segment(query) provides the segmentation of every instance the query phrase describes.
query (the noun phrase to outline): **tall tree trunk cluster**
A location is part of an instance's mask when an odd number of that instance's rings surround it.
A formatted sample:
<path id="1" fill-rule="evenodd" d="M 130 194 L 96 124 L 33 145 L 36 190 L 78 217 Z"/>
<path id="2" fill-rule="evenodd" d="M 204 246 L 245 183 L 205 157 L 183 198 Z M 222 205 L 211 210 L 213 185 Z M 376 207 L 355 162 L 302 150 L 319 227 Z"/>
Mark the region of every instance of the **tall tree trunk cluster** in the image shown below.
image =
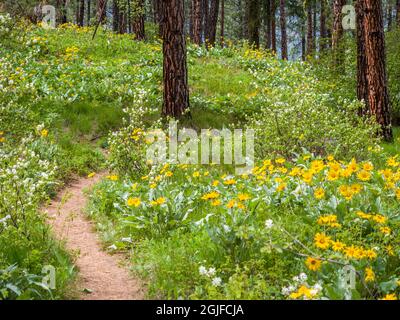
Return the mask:
<path id="1" fill-rule="evenodd" d="M 145 40 L 145 28 L 144 5 L 144 0 L 130 0 L 126 1 L 124 6 L 120 6 L 122 2 L 117 0 L 113 0 L 113 31 L 122 34 L 132 31 L 134 35 L 136 40 Z"/>
<path id="2" fill-rule="evenodd" d="M 190 0 L 189 4 L 190 6 L 190 15 L 189 32 L 191 40 L 194 44 L 201 45 L 205 41 L 207 45 L 214 46 L 216 42 L 217 28 L 218 18 L 219 14 L 220 4 L 221 2 L 221 39 L 223 39 L 224 27 L 224 1 L 216 0 Z"/>
<path id="3" fill-rule="evenodd" d="M 266 49 L 271 49 L 275 54 L 277 50 L 276 35 L 276 11 L 277 5 L 276 0 L 262 0 L 263 22 L 263 26 L 265 34 L 265 38 L 264 40 Z M 287 38 L 286 33 L 286 20 L 285 1 L 280 1 L 279 6 L 280 4 L 280 11 L 283 12 L 284 20 L 282 20 L 282 14 L 280 19 L 281 29 L 283 25 L 282 33 L 282 37 L 285 41 L 282 41 L 281 46 L 284 52 L 284 47 L 286 47 L 286 53 L 287 51 L 287 40 L 285 40 Z"/>
<path id="4" fill-rule="evenodd" d="M 96 19 L 102 23 L 104 23 L 106 19 L 106 12 L 107 0 L 97 0 L 96 15 Z"/>
<path id="5" fill-rule="evenodd" d="M 85 0 L 76 0 L 76 24 L 81 27 L 83 27 L 84 23 L 85 5 Z"/>
<path id="6" fill-rule="evenodd" d="M 380 126 L 380 135 L 387 141 L 392 141 L 393 135 L 391 125 L 391 121 L 390 102 L 388 93 L 385 54 L 385 40 L 382 4 L 381 0 L 357 0 L 356 8 L 357 12 L 357 49 L 358 53 L 357 58 L 357 95 L 359 99 L 365 101 L 366 107 L 360 113 L 374 116 L 377 122 Z"/>

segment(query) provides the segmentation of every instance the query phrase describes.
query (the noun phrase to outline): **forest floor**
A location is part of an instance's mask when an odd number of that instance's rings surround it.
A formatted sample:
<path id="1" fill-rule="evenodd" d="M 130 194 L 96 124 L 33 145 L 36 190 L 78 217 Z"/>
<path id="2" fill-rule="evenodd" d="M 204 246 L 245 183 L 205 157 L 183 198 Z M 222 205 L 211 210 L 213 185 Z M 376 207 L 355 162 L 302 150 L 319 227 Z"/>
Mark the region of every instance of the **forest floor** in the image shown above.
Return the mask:
<path id="1" fill-rule="evenodd" d="M 87 200 L 84 192 L 92 187 L 101 180 L 104 174 L 99 174 L 91 178 L 78 178 L 68 185 L 50 204 L 45 211 L 47 213 L 49 224 L 53 227 L 53 231 L 55 235 L 60 241 L 64 242 L 67 249 L 72 253 L 75 260 L 75 264 L 79 270 L 79 277 L 77 283 L 78 298 L 85 300 L 128 300 L 143 299 L 144 293 L 139 280 L 132 278 L 128 270 L 125 266 L 124 257 L 121 255 L 110 255 L 104 251 L 93 225 L 85 216 L 83 211 L 86 205 Z"/>

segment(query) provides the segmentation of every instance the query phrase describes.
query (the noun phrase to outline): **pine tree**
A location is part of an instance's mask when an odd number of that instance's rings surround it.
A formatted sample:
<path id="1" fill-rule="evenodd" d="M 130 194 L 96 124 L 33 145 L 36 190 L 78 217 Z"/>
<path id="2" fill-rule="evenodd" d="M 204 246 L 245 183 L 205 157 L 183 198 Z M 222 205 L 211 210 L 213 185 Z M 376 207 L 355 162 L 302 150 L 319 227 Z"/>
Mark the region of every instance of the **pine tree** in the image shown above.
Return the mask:
<path id="1" fill-rule="evenodd" d="M 345 4 L 346 4 L 346 0 L 334 0 L 333 9 L 334 19 L 333 23 L 332 38 L 332 48 L 334 51 L 334 64 L 337 66 L 342 64 L 343 56 L 342 48 L 340 44 L 341 41 L 343 37 L 343 32 L 344 32 L 343 28 L 342 19 L 342 9 Z"/>
<path id="2" fill-rule="evenodd" d="M 368 97 L 369 113 L 376 117 L 377 122 L 381 128 L 380 132 L 383 138 L 387 141 L 392 141 L 393 135 L 391 125 L 390 103 L 388 94 L 385 55 L 385 40 L 382 5 L 381 0 L 364 0 L 365 6 L 364 26 L 365 32 L 365 51 L 367 62 L 367 66 L 366 71 L 368 87 Z"/>
<path id="3" fill-rule="evenodd" d="M 191 38 L 192 42 L 198 45 L 200 45 L 202 40 L 201 36 L 202 26 L 202 0 L 191 0 L 191 21 L 192 19 L 191 28 Z"/>
<path id="4" fill-rule="evenodd" d="M 276 0 L 271 0 L 271 48 L 274 53 L 278 52 L 277 51 L 276 36 Z"/>
<path id="5" fill-rule="evenodd" d="M 312 7 L 311 0 L 308 0 L 306 4 L 307 16 L 307 47 L 306 56 L 313 56 L 314 47 L 313 28 L 313 12 Z"/>
<path id="6" fill-rule="evenodd" d="M 184 0 L 164 0 L 162 7 L 162 15 L 163 61 L 164 104 L 162 112 L 164 116 L 181 117 L 189 107 L 189 92 L 188 85 L 187 62 L 186 44 L 184 30 Z"/>
<path id="7" fill-rule="evenodd" d="M 285 0 L 280 0 L 280 16 L 281 36 L 281 49 L 282 59 L 287 60 L 288 58 L 287 38 L 286 25 L 286 23 Z"/>
<path id="8" fill-rule="evenodd" d="M 364 17 L 365 14 L 364 9 L 364 0 L 357 0 L 356 5 L 356 23 L 357 29 L 356 33 L 357 45 L 357 97 L 360 101 L 364 101 L 365 107 L 359 110 L 359 115 L 364 115 L 368 114 L 368 91 L 367 76 L 366 72 L 367 68 L 367 62 L 365 54 L 365 40 Z"/>
<path id="9" fill-rule="evenodd" d="M 248 37 L 250 45 L 254 45 L 258 49 L 260 45 L 260 8 L 261 8 L 259 0 L 247 0 L 246 6 L 247 8 L 247 25 Z"/>
<path id="10" fill-rule="evenodd" d="M 327 37 L 326 18 L 326 5 L 325 1 L 327 0 L 321 0 L 320 3 L 320 47 L 319 47 L 321 52 L 322 51 L 325 49 L 326 49 L 326 44 L 325 42 Z"/>
<path id="11" fill-rule="evenodd" d="M 135 39 L 140 41 L 145 39 L 145 20 L 144 9 L 145 11 L 144 4 L 144 0 L 135 0 L 134 5 L 135 12 L 134 15 L 132 23 L 132 30 L 135 36 Z"/>

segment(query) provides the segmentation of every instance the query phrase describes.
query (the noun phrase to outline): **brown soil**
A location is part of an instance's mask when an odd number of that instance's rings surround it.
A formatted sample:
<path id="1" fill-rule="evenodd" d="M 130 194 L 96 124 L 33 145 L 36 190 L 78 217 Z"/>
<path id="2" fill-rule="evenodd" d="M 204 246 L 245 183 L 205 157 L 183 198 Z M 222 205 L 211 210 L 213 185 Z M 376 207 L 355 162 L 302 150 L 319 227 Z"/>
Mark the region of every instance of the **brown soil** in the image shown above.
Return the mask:
<path id="1" fill-rule="evenodd" d="M 78 282 L 80 299 L 87 300 L 128 300 L 143 299 L 144 295 L 140 282 L 131 277 L 128 270 L 124 266 L 124 262 L 121 255 L 110 255 L 103 251 L 101 243 L 94 229 L 93 223 L 88 220 L 83 213 L 87 200 L 83 192 L 85 189 L 89 189 L 101 179 L 103 175 L 99 174 L 92 178 L 80 178 L 74 181 L 66 188 L 62 191 L 59 195 L 45 210 L 48 216 L 48 220 L 53 229 L 56 238 L 64 242 L 66 247 L 76 258 L 75 264 L 79 270 L 79 278 Z"/>

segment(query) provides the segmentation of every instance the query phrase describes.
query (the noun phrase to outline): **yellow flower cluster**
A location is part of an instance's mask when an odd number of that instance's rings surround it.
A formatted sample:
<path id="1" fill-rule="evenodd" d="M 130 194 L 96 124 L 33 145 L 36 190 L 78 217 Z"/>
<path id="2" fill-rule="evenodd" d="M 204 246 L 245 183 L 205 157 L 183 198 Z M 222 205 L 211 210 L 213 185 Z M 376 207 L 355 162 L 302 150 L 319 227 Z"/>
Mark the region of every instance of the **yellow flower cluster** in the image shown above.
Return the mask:
<path id="1" fill-rule="evenodd" d="M 374 249 L 366 249 L 360 246 L 353 246 L 355 245 L 348 246 L 342 242 L 338 241 L 333 241 L 330 236 L 323 233 L 317 233 L 314 238 L 314 245 L 318 248 L 324 250 L 331 248 L 337 252 L 342 252 L 346 258 L 358 260 L 364 259 L 368 259 L 372 260 L 376 259 L 377 255 Z"/>
<path id="2" fill-rule="evenodd" d="M 325 215 L 318 218 L 317 223 L 322 226 L 326 226 L 334 228 L 339 228 L 342 226 L 338 223 L 337 218 L 337 216 L 332 214 L 333 215 Z"/>
<path id="3" fill-rule="evenodd" d="M 294 299 L 312 299 L 316 297 L 316 292 L 312 289 L 309 288 L 305 285 L 301 285 L 296 291 L 291 293 L 289 296 L 289 298 Z"/>

